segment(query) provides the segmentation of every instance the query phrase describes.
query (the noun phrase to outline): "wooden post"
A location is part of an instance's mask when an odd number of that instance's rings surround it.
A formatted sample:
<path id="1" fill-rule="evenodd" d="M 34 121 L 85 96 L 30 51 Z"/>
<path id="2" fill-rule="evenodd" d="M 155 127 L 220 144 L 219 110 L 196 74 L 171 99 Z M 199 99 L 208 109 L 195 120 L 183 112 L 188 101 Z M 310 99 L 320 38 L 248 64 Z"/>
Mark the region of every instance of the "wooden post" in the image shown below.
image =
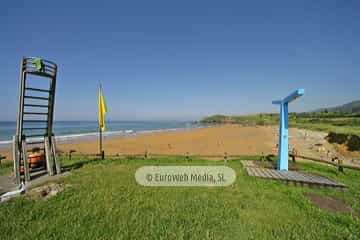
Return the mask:
<path id="1" fill-rule="evenodd" d="M 26 147 L 26 141 L 24 140 L 22 140 L 22 145 L 21 143 L 22 150 L 22 154 L 24 169 L 25 181 L 30 181 L 30 177 L 29 168 L 27 152 Z"/>
<path id="2" fill-rule="evenodd" d="M 72 149 L 69 151 L 69 160 L 73 159 L 72 158 L 72 153 L 75 153 L 77 151 Z"/>
<path id="3" fill-rule="evenodd" d="M 338 171 L 343 172 L 342 160 L 339 158 L 337 159 L 338 167 Z"/>
<path id="4" fill-rule="evenodd" d="M 19 151 L 18 136 L 13 136 L 13 154 L 14 168 L 14 172 L 15 182 L 18 184 L 20 184 L 20 166 Z"/>
<path id="5" fill-rule="evenodd" d="M 1 155 L 0 156 L 0 163 L 1 165 L 1 161 L 5 159 L 6 159 L 6 157 Z"/>
<path id="6" fill-rule="evenodd" d="M 102 140 L 102 131 L 100 125 L 99 127 L 99 154 L 101 158 L 101 160 L 104 160 L 104 156 L 105 154 L 103 150 L 103 146 L 101 145 L 103 145 Z"/>
<path id="7" fill-rule="evenodd" d="M 226 151 L 224 154 L 224 163 L 227 163 L 228 156 Z"/>
<path id="8" fill-rule="evenodd" d="M 53 136 L 51 136 L 51 145 L 53 158 L 55 162 L 56 172 L 56 174 L 60 174 L 61 172 L 61 166 L 60 161 L 57 157 L 56 152 L 56 144 L 55 137 Z"/>
<path id="9" fill-rule="evenodd" d="M 296 161 L 296 158 L 298 154 L 296 149 L 294 147 L 292 150 L 291 158 L 292 156 L 292 160 L 295 164 Z"/>
<path id="10" fill-rule="evenodd" d="M 47 169 L 49 175 L 52 176 L 54 175 L 53 161 L 52 157 L 50 144 L 49 139 L 49 137 L 45 137 L 44 141 L 45 149 L 45 153 Z"/>
<path id="11" fill-rule="evenodd" d="M 53 127 L 54 110 L 55 100 L 55 94 L 56 84 L 57 70 L 57 66 L 54 62 L 53 64 L 55 69 L 54 70 L 54 74 L 50 79 L 50 83 L 49 102 L 48 114 L 47 125 L 47 137 L 49 137 L 53 136 L 53 131 L 52 133 Z M 50 141 L 50 139 L 47 140 Z"/>
<path id="12" fill-rule="evenodd" d="M 21 61 L 20 68 L 20 73 L 19 96 L 19 106 L 17 123 L 16 136 L 18 139 L 17 138 L 17 143 L 19 144 L 21 140 L 20 137 L 22 136 L 23 122 L 24 101 L 24 96 L 26 75 L 24 71 L 24 65 L 26 66 L 25 61 L 26 63 L 25 57 L 23 57 Z M 18 151 L 21 149 L 17 148 Z"/>

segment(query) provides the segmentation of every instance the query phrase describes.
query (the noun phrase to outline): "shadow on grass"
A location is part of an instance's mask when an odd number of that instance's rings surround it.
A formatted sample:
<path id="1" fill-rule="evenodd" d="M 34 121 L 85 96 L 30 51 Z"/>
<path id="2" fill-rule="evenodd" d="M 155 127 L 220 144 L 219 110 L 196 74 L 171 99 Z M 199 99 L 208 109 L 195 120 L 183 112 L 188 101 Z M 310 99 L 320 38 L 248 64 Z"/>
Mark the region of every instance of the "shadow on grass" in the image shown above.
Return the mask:
<path id="1" fill-rule="evenodd" d="M 92 163 L 98 163 L 102 161 L 105 161 L 98 158 L 90 158 L 92 159 L 88 159 L 80 160 L 70 164 L 66 164 L 61 168 L 62 170 L 62 172 L 72 171 L 73 170 L 78 169 L 84 166 L 85 165 Z"/>
<path id="2" fill-rule="evenodd" d="M 219 160 L 215 161 L 208 159 L 194 156 L 190 157 L 180 156 L 182 155 L 176 156 L 156 156 L 148 158 L 141 157 L 137 156 L 133 156 L 129 155 L 131 156 L 108 158 L 101 160 L 100 158 L 92 157 L 94 158 L 89 158 L 85 156 L 83 157 L 79 156 L 72 159 L 65 158 L 61 159 L 62 164 L 62 172 L 70 171 L 81 168 L 86 165 L 91 164 L 101 163 L 106 164 L 116 161 L 122 164 L 142 164 L 140 165 L 147 164 L 164 165 L 184 164 L 184 160 L 188 164 L 193 165 L 197 163 L 207 163 L 205 162 L 214 163 L 222 163 L 224 160 Z M 234 160 L 255 159 L 259 159 L 259 157 L 251 156 L 247 157 L 243 157 L 235 159 L 231 159 Z"/>

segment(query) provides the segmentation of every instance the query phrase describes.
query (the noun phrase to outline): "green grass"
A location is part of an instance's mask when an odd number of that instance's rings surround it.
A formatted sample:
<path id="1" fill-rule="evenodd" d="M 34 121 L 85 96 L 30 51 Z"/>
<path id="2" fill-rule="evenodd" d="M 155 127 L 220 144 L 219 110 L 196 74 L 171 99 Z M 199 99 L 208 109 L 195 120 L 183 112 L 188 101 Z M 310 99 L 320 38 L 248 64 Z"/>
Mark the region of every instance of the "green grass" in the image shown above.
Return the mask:
<path id="1" fill-rule="evenodd" d="M 360 120 L 359 116 L 355 115 L 334 116 L 332 115 L 329 116 L 325 114 L 313 114 L 309 115 L 299 114 L 295 115 L 290 115 L 290 119 L 289 123 L 291 127 L 295 127 L 313 130 L 327 132 L 332 132 L 346 134 L 354 134 L 360 136 Z"/>
<path id="2" fill-rule="evenodd" d="M 13 167 L 13 163 L 9 161 L 3 161 L 0 165 L 0 175 L 10 174 Z"/>
<path id="3" fill-rule="evenodd" d="M 220 165 L 224 163 L 197 159 L 188 162 L 181 157 L 164 157 L 149 160 L 137 159 L 109 159 L 101 162 L 83 158 L 63 162 L 68 166 L 77 166 L 68 177 L 58 180 L 72 186 L 47 201 L 38 201 L 19 198 L 0 205 L 0 239 L 360 239 L 360 222 L 347 214 L 338 214 L 326 212 L 315 208 L 302 194 L 308 192 L 336 196 L 351 205 L 356 211 L 360 212 L 360 172 L 345 169 L 345 174 L 338 173 L 335 168 L 316 164 L 300 163 L 299 167 L 306 171 L 319 173 L 341 181 L 349 185 L 349 189 L 344 191 L 324 189 L 312 189 L 305 187 L 298 187 L 274 181 L 259 179 L 247 176 L 238 159 L 227 164 L 237 172 L 236 182 L 231 187 L 141 187 L 135 182 L 134 175 L 137 168 L 144 165 Z"/>

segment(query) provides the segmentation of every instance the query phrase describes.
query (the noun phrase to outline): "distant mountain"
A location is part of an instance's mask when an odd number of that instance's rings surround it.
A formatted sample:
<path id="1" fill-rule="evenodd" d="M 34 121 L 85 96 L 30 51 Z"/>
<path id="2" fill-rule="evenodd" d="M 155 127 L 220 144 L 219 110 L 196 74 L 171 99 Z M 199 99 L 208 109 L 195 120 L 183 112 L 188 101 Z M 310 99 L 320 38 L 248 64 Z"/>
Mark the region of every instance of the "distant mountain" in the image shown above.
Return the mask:
<path id="1" fill-rule="evenodd" d="M 349 113 L 360 113 L 360 100 L 356 100 L 358 101 L 353 101 L 349 103 L 346 103 L 346 104 L 334 107 L 324 108 L 319 109 L 314 111 L 315 112 L 332 112 Z"/>

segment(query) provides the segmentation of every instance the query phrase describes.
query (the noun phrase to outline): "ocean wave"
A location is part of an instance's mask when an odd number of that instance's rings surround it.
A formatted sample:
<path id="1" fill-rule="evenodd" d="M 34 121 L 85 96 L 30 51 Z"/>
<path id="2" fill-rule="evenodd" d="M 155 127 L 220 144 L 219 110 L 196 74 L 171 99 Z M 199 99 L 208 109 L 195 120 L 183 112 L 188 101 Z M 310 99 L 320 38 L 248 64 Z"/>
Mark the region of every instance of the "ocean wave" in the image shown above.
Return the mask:
<path id="1" fill-rule="evenodd" d="M 104 139 L 109 139 L 115 137 L 125 137 L 156 133 L 167 132 L 181 131 L 188 130 L 198 128 L 203 128 L 206 126 L 192 126 L 194 127 L 176 128 L 161 129 L 147 130 L 140 130 L 136 131 L 131 129 L 115 131 L 107 131 L 103 132 Z M 55 136 L 56 143 L 69 143 L 79 141 L 88 141 L 95 140 L 99 137 L 99 132 L 91 132 L 87 133 L 71 134 L 65 135 L 61 135 Z M 5 141 L 0 141 L 0 149 L 7 149 L 11 148 L 12 144 L 12 140 L 7 140 Z M 38 137 L 36 138 L 31 138 L 27 139 L 27 142 L 34 142 L 43 139 Z"/>

